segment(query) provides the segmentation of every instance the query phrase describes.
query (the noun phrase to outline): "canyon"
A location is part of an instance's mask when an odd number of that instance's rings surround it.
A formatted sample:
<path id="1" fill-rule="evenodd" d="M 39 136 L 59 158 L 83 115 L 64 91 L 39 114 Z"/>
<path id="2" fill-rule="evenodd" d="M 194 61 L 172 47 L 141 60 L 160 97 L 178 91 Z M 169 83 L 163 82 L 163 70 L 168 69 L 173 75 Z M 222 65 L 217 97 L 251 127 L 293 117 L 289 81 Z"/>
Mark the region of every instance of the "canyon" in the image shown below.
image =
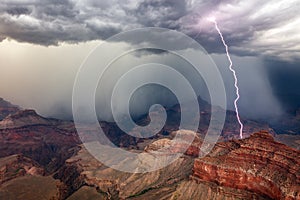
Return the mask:
<path id="1" fill-rule="evenodd" d="M 204 157 L 199 157 L 200 149 L 210 116 L 208 103 L 200 102 L 202 107 L 201 119 L 197 133 L 189 130 L 179 130 L 174 124 L 180 114 L 180 109 L 175 106 L 167 110 L 170 118 L 165 127 L 156 135 L 150 138 L 135 138 L 124 133 L 113 123 L 104 122 L 100 123 L 106 134 L 113 143 L 124 150 L 138 152 L 151 152 L 170 146 L 170 141 L 178 134 L 184 138 L 194 137 L 193 142 L 181 156 L 168 166 L 153 172 L 143 173 L 128 173 L 115 170 L 106 166 L 93 157 L 85 148 L 81 142 L 72 121 L 66 121 L 42 117 L 33 110 L 22 109 L 1 99 L 0 104 L 1 117 L 0 126 L 0 199 L 49 199 L 56 200 L 69 199 L 189 199 L 265 199 L 296 200 L 300 199 L 300 152 L 297 143 L 300 135 L 279 135 L 267 123 L 250 120 L 245 120 L 245 139 L 238 139 L 238 124 L 232 119 L 235 114 L 231 111 L 227 111 L 227 117 L 222 135 L 210 153 Z M 170 154 L 181 152 L 183 147 L 179 144 L 167 149 L 165 153 Z M 141 124 L 147 124 L 148 118 L 144 116 L 137 122 Z"/>

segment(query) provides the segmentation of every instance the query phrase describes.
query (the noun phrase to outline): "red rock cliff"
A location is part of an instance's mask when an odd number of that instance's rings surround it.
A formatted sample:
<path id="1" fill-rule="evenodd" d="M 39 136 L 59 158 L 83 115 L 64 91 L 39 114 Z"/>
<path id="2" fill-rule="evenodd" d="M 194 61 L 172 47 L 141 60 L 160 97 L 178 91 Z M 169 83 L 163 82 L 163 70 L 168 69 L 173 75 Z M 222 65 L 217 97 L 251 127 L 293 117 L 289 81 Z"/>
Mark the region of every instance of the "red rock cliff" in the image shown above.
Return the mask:
<path id="1" fill-rule="evenodd" d="M 217 143 L 212 152 L 204 158 L 195 159 L 192 178 L 202 181 L 214 182 L 222 186 L 250 191 L 269 198 L 274 199 L 295 200 L 300 199 L 300 153 L 296 150 L 275 141 L 271 135 L 264 131 L 251 135 L 248 139 L 229 141 L 230 142 Z"/>

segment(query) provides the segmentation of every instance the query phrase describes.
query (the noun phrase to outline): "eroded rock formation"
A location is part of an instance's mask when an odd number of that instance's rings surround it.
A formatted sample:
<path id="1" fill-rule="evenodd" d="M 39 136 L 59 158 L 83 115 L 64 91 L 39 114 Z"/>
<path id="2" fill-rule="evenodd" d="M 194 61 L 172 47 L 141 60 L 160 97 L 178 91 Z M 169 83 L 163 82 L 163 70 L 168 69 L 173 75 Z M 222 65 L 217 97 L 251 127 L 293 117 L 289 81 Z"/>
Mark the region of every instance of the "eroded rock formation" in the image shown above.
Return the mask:
<path id="1" fill-rule="evenodd" d="M 219 185 L 227 187 L 240 189 L 253 192 L 259 195 L 268 197 L 272 199 L 300 199 L 300 153 L 296 150 L 275 141 L 271 135 L 267 132 L 264 131 L 256 133 L 245 139 L 241 140 L 236 140 L 225 142 L 217 143 L 212 152 L 207 157 L 195 159 L 192 177 L 197 180 L 216 183 Z"/>

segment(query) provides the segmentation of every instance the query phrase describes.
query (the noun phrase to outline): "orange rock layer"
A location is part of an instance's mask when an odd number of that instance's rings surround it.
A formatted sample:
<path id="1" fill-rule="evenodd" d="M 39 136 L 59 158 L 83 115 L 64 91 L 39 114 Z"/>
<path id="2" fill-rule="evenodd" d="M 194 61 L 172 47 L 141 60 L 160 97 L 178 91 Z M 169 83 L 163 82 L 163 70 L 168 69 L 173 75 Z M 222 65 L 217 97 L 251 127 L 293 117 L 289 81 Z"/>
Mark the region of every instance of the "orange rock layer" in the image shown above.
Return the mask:
<path id="1" fill-rule="evenodd" d="M 205 181 L 217 183 L 217 185 L 250 191 L 265 197 L 273 199 L 296 200 L 300 199 L 300 152 L 296 150 L 275 141 L 271 135 L 265 131 L 261 131 L 250 136 L 249 138 L 241 140 L 235 140 L 227 142 L 217 143 L 212 152 L 204 158 L 199 158 L 195 159 L 192 178 L 201 181 Z"/>

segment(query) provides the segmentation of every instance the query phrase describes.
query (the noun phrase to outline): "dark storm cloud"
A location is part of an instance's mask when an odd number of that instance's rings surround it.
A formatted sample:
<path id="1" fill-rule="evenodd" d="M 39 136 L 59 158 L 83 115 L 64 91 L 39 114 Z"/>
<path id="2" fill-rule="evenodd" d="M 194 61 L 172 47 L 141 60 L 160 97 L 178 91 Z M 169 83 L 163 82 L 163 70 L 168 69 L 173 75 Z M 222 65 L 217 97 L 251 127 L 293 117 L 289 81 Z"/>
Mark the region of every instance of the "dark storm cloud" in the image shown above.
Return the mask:
<path id="1" fill-rule="evenodd" d="M 93 12 L 90 11 L 91 8 L 79 6 L 75 3 L 67 0 L 59 1 L 57 0 L 53 1 L 50 0 L 46 1 L 5 1 L 0 6 L 0 33 L 3 38 L 9 37 L 18 41 L 44 45 L 56 45 L 60 42 L 74 42 L 87 41 L 97 39 L 104 39 L 116 33 L 121 31 L 121 28 L 112 22 L 107 21 L 106 18 L 109 19 L 108 13 L 101 8 L 97 9 L 92 9 Z M 90 4 L 92 7 L 94 4 Z"/>
<path id="2" fill-rule="evenodd" d="M 30 14 L 31 12 L 32 11 L 28 8 L 24 7 L 12 7 L 14 8 L 10 8 L 6 10 L 7 13 L 11 15 L 17 15 L 26 14 Z"/>
<path id="3" fill-rule="evenodd" d="M 169 52 L 165 50 L 157 49 L 149 48 L 147 49 L 141 49 L 133 52 L 135 56 L 140 57 L 152 55 L 159 54 L 157 55 L 165 54 L 169 54 Z"/>
<path id="4" fill-rule="evenodd" d="M 180 27 L 180 22 L 179 20 L 184 16 L 188 14 L 188 10 L 186 2 L 181 0 L 163 0 L 165 1 L 157 0 L 146 0 L 141 2 L 137 8 L 136 13 L 137 18 L 139 22 L 145 26 L 154 27 L 172 28 L 176 29 Z"/>
<path id="5" fill-rule="evenodd" d="M 239 55 L 259 55 L 276 56 L 282 59 L 289 60 L 299 56 L 299 51 L 294 51 L 298 48 L 299 38 L 298 34 L 300 24 L 298 12 L 300 5 L 297 1 L 276 0 L 263 2 L 258 0 L 246 1 L 229 0 L 225 1 L 215 0 L 211 1 L 191 0 L 111 0 L 82 0 L 78 1 L 72 0 L 47 0 L 43 1 L 31 0 L 3 0 L 0 6 L 0 38 L 12 38 L 22 42 L 26 42 L 44 45 L 56 45 L 60 42 L 77 42 L 98 39 L 105 39 L 119 32 L 135 28 L 151 26 L 168 28 L 181 31 L 196 39 L 210 52 L 224 52 L 212 23 L 207 21 L 208 16 L 215 16 L 231 48 L 232 53 Z"/>
<path id="6" fill-rule="evenodd" d="M 70 43 L 75 43 L 100 39 L 105 39 L 119 32 L 149 26 L 168 28 L 182 32 L 197 40 L 209 52 L 220 57 L 217 64 L 224 68 L 224 75 L 228 93 L 232 92 L 228 102 L 232 102 L 235 97 L 232 76 L 226 67 L 227 62 L 222 44 L 219 36 L 212 23 L 207 20 L 208 17 L 214 16 L 229 46 L 239 76 L 242 96 L 240 103 L 243 112 L 250 115 L 262 115 L 267 113 L 269 117 L 277 112 L 278 104 L 273 94 L 277 97 L 285 108 L 300 106 L 299 76 L 300 50 L 300 17 L 299 13 L 300 7 L 299 0 L 271 0 L 267 1 L 255 0 L 248 1 L 236 0 L 212 0 L 208 1 L 200 0 L 42 0 L 2 0 L 0 6 L 0 42 L 6 38 L 11 38 L 20 42 L 25 42 L 47 46 L 52 45 L 58 45 L 63 42 Z M 46 108 L 49 116 L 60 115 L 63 119 L 71 116 L 70 99 L 73 80 L 67 86 L 68 96 L 65 91 L 57 95 L 58 103 L 49 109 L 49 105 L 45 103 L 40 106 Z M 144 61 L 155 61 L 168 58 L 171 64 L 179 64 L 166 52 L 152 49 L 138 51 L 131 58 L 125 61 L 129 63 L 138 58 Z M 167 41 L 179 48 L 185 50 L 188 44 L 182 42 L 177 38 L 160 35 L 160 39 L 154 39 L 153 43 L 160 44 Z M 31 89 L 38 85 L 43 91 L 37 92 L 43 94 L 44 90 L 55 86 L 45 84 L 44 88 L 35 82 L 27 86 Z M 142 33 L 139 37 L 135 35 L 132 41 L 138 43 L 144 42 L 145 37 Z M 265 65 L 253 61 L 246 57 L 240 58 L 240 56 L 251 56 L 257 60 L 266 59 Z M 44 95 L 43 103 L 50 99 L 54 99 L 54 93 Z M 58 77 L 57 71 L 66 67 L 59 67 L 52 71 L 53 77 Z M 42 83 L 46 79 L 48 73 L 39 75 Z M 46 64 L 40 63 L 44 68 L 53 68 L 51 63 Z M 66 85 L 64 81 L 58 82 L 56 88 Z M 59 61 L 66 60 L 67 49 Z M 18 77 L 15 82 L 25 77 L 22 72 L 22 77 Z M 270 79 L 270 86 L 266 76 Z M 33 75 L 28 73 L 32 80 Z M 62 75 L 62 80 L 66 79 Z"/>

